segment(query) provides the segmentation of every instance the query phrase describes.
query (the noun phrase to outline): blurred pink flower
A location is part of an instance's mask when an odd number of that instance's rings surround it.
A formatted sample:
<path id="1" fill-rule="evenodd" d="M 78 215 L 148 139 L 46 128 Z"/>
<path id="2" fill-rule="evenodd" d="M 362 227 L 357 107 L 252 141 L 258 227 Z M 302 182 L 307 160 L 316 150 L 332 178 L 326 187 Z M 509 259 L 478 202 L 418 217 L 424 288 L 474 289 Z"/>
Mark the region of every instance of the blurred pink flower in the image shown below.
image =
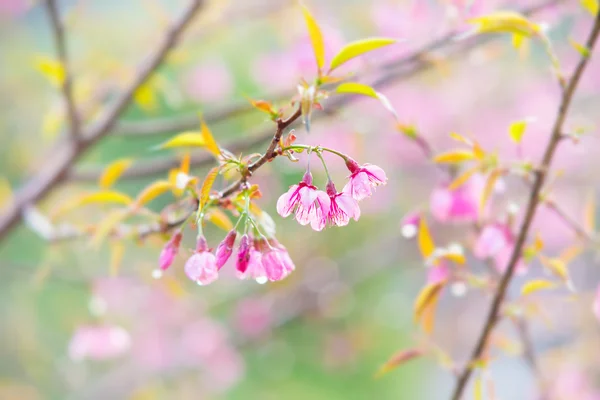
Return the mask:
<path id="1" fill-rule="evenodd" d="M 372 189 L 380 185 L 386 185 L 387 179 L 385 172 L 380 167 L 369 164 L 365 164 L 361 166 L 355 161 L 349 158 L 346 162 L 348 168 L 351 173 L 349 177 L 349 182 L 343 187 L 343 192 L 350 194 L 355 200 L 359 201 L 371 196 L 372 194 Z"/>
<path id="2" fill-rule="evenodd" d="M 330 199 L 330 205 L 329 212 L 327 215 L 327 220 L 331 226 L 344 226 L 348 224 L 351 217 L 357 222 L 360 217 L 360 209 L 356 200 L 350 195 L 344 192 L 337 192 L 333 181 L 328 181 L 326 189 Z"/>
<path id="3" fill-rule="evenodd" d="M 230 346 L 221 346 L 210 356 L 206 363 L 209 368 L 206 369 L 206 385 L 211 390 L 217 392 L 224 392 L 232 388 L 243 379 L 245 372 L 245 365 L 244 360 L 240 354 L 235 349 Z"/>
<path id="4" fill-rule="evenodd" d="M 403 237 L 409 239 L 413 238 L 417 235 L 419 226 L 421 219 L 421 213 L 413 211 L 406 214 L 403 218 L 400 223 L 401 233 Z"/>
<path id="5" fill-rule="evenodd" d="M 184 268 L 186 275 L 192 280 L 196 282 L 200 285 L 207 285 L 215 281 L 218 277 L 218 269 L 216 263 L 216 259 L 215 255 L 208 251 L 206 240 L 202 235 L 198 240 L 197 244 L 196 251 L 187 261 Z"/>
<path id="6" fill-rule="evenodd" d="M 485 183 L 483 177 L 476 175 L 459 187 L 453 190 L 449 189 L 447 183 L 441 185 L 434 189 L 431 195 L 430 202 L 431 212 L 434 217 L 441 222 L 476 222 L 479 218 L 479 205 L 480 199 Z"/>
<path id="7" fill-rule="evenodd" d="M 5 15 L 11 17 L 17 17 L 23 14 L 27 11 L 30 6 L 30 2 L 25 0 L 0 0 L 0 16 Z"/>
<path id="8" fill-rule="evenodd" d="M 236 330 L 246 337 L 253 338 L 259 337 L 267 332 L 271 326 L 271 316 L 269 308 L 265 301 L 259 298 L 256 299 L 248 298 L 241 301 L 237 304 L 235 315 L 235 322 Z"/>
<path id="9" fill-rule="evenodd" d="M 573 365 L 568 365 L 563 367 L 551 382 L 550 392 L 553 400 L 569 400 L 573 399 L 582 400 L 600 400 L 600 391 L 593 388 L 591 379 L 583 372 L 581 368 Z"/>
<path id="10" fill-rule="evenodd" d="M 217 269 L 220 270 L 230 257 L 231 256 L 237 233 L 235 229 L 232 229 L 218 246 L 215 252 Z"/>
<path id="11" fill-rule="evenodd" d="M 296 84 L 299 80 L 301 75 L 297 65 L 288 53 L 270 53 L 261 55 L 255 59 L 251 67 L 251 73 L 254 79 L 261 87 L 266 92 L 287 90 L 292 91 Z"/>
<path id="12" fill-rule="evenodd" d="M 502 273 L 506 270 L 512 254 L 514 250 L 515 238 L 510 228 L 506 225 L 498 223 L 494 223 L 484 227 L 480 233 L 474 245 L 473 252 L 476 257 L 482 259 L 493 259 L 496 269 Z M 521 273 L 526 272 L 526 266 L 521 258 L 516 265 L 516 272 Z"/>
<path id="13" fill-rule="evenodd" d="M 123 327 L 107 325 L 85 325 L 77 328 L 70 341 L 68 350 L 70 358 L 75 361 L 86 359 L 95 360 L 105 360 L 115 358 L 125 353 L 130 348 L 131 342 L 129 333 Z"/>
<path id="14" fill-rule="evenodd" d="M 313 229 L 319 231 L 323 229 L 326 221 L 324 217 L 328 214 L 330 207 L 330 198 L 323 192 L 318 190 L 312 183 L 312 175 L 307 171 L 302 180 L 298 185 L 292 185 L 289 190 L 278 199 L 277 206 L 277 210 L 280 215 L 285 218 L 295 211 L 296 215 L 296 220 L 302 225 L 306 225 L 310 223 Z"/>
<path id="15" fill-rule="evenodd" d="M 232 77 L 228 67 L 222 60 L 212 60 L 203 63 L 190 72 L 187 77 L 187 82 L 186 89 L 188 94 L 195 100 L 207 103 L 214 102 L 218 102 L 226 99 L 232 93 L 233 87 Z"/>
<path id="16" fill-rule="evenodd" d="M 159 258 L 159 266 L 161 270 L 165 270 L 169 268 L 172 264 L 176 255 L 177 255 L 180 245 L 182 237 L 181 231 L 176 231 L 167 243 L 161 252 Z"/>
<path id="17" fill-rule="evenodd" d="M 427 280 L 427 284 L 436 284 L 444 281 L 450 278 L 450 270 L 447 263 L 442 260 L 436 265 L 432 266 L 428 269 Z"/>

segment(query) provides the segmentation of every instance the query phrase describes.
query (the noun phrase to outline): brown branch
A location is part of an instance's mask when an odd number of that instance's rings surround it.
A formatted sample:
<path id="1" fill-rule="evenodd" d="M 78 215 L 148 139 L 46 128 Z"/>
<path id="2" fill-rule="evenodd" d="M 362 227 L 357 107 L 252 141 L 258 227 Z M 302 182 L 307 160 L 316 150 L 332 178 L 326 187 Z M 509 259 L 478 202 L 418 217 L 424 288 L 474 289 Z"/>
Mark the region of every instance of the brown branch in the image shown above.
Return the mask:
<path id="1" fill-rule="evenodd" d="M 14 200 L 9 208 L 0 218 L 0 241 L 21 220 L 23 211 L 27 206 L 38 201 L 51 190 L 65 179 L 68 171 L 84 152 L 108 133 L 119 117 L 129 104 L 135 91 L 147 80 L 163 61 L 167 54 L 177 43 L 181 35 L 203 3 L 203 0 L 191 0 L 190 5 L 173 24 L 155 50 L 141 67 L 135 79 L 108 108 L 94 125 L 90 126 L 81 136 L 77 143 L 67 143 L 59 146 L 50 159 L 42 165 L 40 172 L 28 181 L 14 196 Z"/>
<path id="2" fill-rule="evenodd" d="M 575 92 L 581 77 L 588 63 L 589 57 L 582 57 L 577 65 L 573 74 L 566 85 L 552 130 L 551 136 L 547 145 L 542 159 L 540 171 L 536 175 L 529 198 L 524 219 L 521 225 L 517 239 L 506 270 L 502 277 L 478 340 L 469 360 L 460 374 L 451 398 L 455 400 L 460 400 L 472 373 L 472 367 L 476 361 L 481 359 L 486 348 L 489 337 L 499 317 L 501 307 L 527 237 L 536 211 L 540 203 L 540 194 L 557 148 L 562 136 L 563 127 Z M 595 18 L 594 24 L 586 44 L 591 53 L 594 47 L 600 31 L 600 11 Z"/>
<path id="3" fill-rule="evenodd" d="M 70 126 L 69 133 L 73 141 L 78 141 L 80 132 L 80 122 L 78 112 L 73 98 L 72 81 L 72 77 L 70 69 L 66 43 L 64 26 L 61 20 L 56 2 L 56 0 L 47 0 L 46 4 L 51 24 L 54 41 L 59 61 L 64 71 L 64 76 L 61 84 L 61 88 L 68 116 Z"/>

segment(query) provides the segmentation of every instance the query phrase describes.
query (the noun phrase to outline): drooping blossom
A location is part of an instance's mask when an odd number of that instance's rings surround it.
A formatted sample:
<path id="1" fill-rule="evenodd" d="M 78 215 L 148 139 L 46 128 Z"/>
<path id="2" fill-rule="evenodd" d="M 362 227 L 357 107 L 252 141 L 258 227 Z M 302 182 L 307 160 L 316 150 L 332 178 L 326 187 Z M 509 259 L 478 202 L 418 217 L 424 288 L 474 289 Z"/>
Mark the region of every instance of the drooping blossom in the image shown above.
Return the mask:
<path id="1" fill-rule="evenodd" d="M 159 257 L 159 265 L 160 269 L 164 271 L 169 268 L 172 264 L 176 255 L 178 253 L 182 237 L 181 231 L 176 231 L 173 235 L 162 250 Z"/>
<path id="2" fill-rule="evenodd" d="M 263 239 L 255 240 L 255 247 L 260 251 L 261 255 L 260 259 L 266 276 L 269 281 L 276 281 L 281 280 L 284 278 L 295 269 L 295 267 L 286 249 L 274 239 L 267 240 Z"/>
<path id="3" fill-rule="evenodd" d="M 515 238 L 511 230 L 506 224 L 494 223 L 484 227 L 477 238 L 473 248 L 473 252 L 476 257 L 482 259 L 493 259 L 496 269 L 502 273 L 506 270 L 514 249 L 515 243 Z M 521 258 L 519 260 L 515 270 L 520 273 L 525 272 L 526 266 Z"/>
<path id="4" fill-rule="evenodd" d="M 372 189 L 380 185 L 386 185 L 387 179 L 385 172 L 380 167 L 369 164 L 360 165 L 354 160 L 349 158 L 346 162 L 347 167 L 351 173 L 349 177 L 349 181 L 343 189 L 343 192 L 349 193 L 355 200 L 359 201 L 371 196 L 372 194 Z"/>
<path id="5" fill-rule="evenodd" d="M 215 255 L 209 251 L 206 240 L 202 235 L 197 242 L 196 251 L 186 262 L 184 269 L 187 276 L 192 280 L 196 282 L 200 285 L 207 285 L 215 281 L 218 277 L 218 270 Z"/>
<path id="6" fill-rule="evenodd" d="M 238 267 L 237 274 L 238 278 L 242 279 L 246 279 L 250 278 L 255 280 L 257 283 L 262 284 L 266 283 L 269 280 L 266 273 L 262 260 L 262 253 L 255 247 L 253 243 L 248 249 L 248 260 L 246 269 L 242 272 Z"/>
<path id="7" fill-rule="evenodd" d="M 129 333 L 120 326 L 106 325 L 85 325 L 77 328 L 70 341 L 68 350 L 70 358 L 75 361 L 86 359 L 95 360 L 106 360 L 118 357 L 123 354 L 130 348 L 131 342 Z"/>
<path id="8" fill-rule="evenodd" d="M 478 220 L 480 215 L 480 208 L 479 204 L 481 196 L 485 183 L 484 179 L 480 176 L 476 176 L 457 188 L 453 189 L 449 189 L 449 184 L 442 184 L 433 190 L 430 200 L 430 206 L 432 215 L 441 222 L 474 222 Z"/>
<path id="9" fill-rule="evenodd" d="M 236 268 L 239 274 L 244 274 L 248 267 L 250 259 L 251 241 L 248 235 L 244 234 L 241 239 L 239 244 L 237 257 Z"/>
<path id="10" fill-rule="evenodd" d="M 404 238 L 409 239 L 416 237 L 421 219 L 421 213 L 413 211 L 405 215 L 402 219 L 400 223 L 401 233 Z"/>
<path id="11" fill-rule="evenodd" d="M 292 212 L 296 212 L 296 220 L 302 225 L 306 225 L 310 223 L 312 228 L 317 231 L 322 230 L 325 226 L 326 220 L 330 207 L 330 200 L 329 196 L 312 185 L 312 175 L 307 171 L 299 184 L 291 186 L 290 189 L 279 198 L 277 204 L 277 211 L 283 217 L 289 216 Z"/>
<path id="12" fill-rule="evenodd" d="M 230 257 L 232 253 L 237 233 L 235 229 L 232 229 L 218 246 L 215 252 L 217 269 L 220 270 Z"/>
<path id="13" fill-rule="evenodd" d="M 349 194 L 345 192 L 337 192 L 337 191 L 333 182 L 329 181 L 326 189 L 331 201 L 329 211 L 327 215 L 327 222 L 333 226 L 344 226 L 348 224 L 351 217 L 356 221 L 360 218 L 360 209 L 356 200 Z"/>

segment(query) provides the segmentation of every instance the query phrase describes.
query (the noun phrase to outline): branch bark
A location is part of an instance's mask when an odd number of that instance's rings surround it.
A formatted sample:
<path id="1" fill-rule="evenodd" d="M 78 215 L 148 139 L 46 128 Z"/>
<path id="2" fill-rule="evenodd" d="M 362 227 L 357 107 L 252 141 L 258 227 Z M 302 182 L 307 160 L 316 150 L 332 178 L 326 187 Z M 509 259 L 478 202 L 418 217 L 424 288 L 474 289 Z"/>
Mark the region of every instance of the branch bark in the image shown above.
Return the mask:
<path id="1" fill-rule="evenodd" d="M 78 139 L 77 143 L 69 142 L 58 146 L 50 160 L 43 164 L 39 173 L 29 180 L 14 196 L 14 200 L 5 214 L 0 217 L 0 241 L 21 220 L 23 211 L 30 205 L 38 201 L 52 189 L 66 178 L 68 170 L 83 155 L 85 151 L 107 134 L 130 103 L 134 93 L 152 74 L 160 65 L 170 50 L 176 45 L 182 34 L 203 3 L 203 0 L 192 0 L 189 6 L 173 24 L 155 50 L 141 67 L 134 80 L 105 111 L 96 123 L 89 127 Z"/>
<path id="2" fill-rule="evenodd" d="M 500 310 L 506 295 L 507 290 L 524 246 L 536 211 L 540 203 L 540 194 L 557 148 L 562 138 L 563 127 L 575 92 L 581 78 L 590 58 L 582 56 L 566 86 L 562 96 L 550 137 L 543 156 L 539 170 L 534 180 L 527 205 L 524 219 L 519 230 L 518 236 L 505 273 L 503 275 L 493 300 L 478 340 L 469 360 L 460 374 L 451 398 L 455 400 L 460 400 L 472 373 L 472 366 L 482 357 L 487 345 L 488 340 L 499 318 Z M 600 30 L 600 11 L 595 18 L 594 23 L 586 44 L 591 53 L 596 43 Z"/>

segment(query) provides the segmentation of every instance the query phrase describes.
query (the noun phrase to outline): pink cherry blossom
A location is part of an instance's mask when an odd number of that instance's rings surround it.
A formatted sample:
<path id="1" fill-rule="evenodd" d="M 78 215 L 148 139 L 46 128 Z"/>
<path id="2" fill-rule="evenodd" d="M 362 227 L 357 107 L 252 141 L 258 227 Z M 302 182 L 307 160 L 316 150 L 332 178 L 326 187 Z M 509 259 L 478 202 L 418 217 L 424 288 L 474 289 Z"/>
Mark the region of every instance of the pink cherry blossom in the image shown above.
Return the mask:
<path id="1" fill-rule="evenodd" d="M 482 259 L 493 259 L 497 270 L 502 273 L 506 270 L 514 249 L 515 239 L 509 227 L 503 224 L 495 223 L 484 227 L 478 237 L 474 245 L 473 252 L 476 257 Z M 516 267 L 517 272 L 522 273 L 526 271 L 526 266 L 520 258 Z"/>
<path id="2" fill-rule="evenodd" d="M 233 248 L 237 234 L 236 230 L 232 229 L 218 246 L 215 252 L 217 268 L 220 270 L 230 257 L 232 253 Z"/>
<path id="3" fill-rule="evenodd" d="M 177 255 L 180 245 L 182 237 L 181 231 L 176 231 L 167 243 L 161 252 L 159 258 L 159 266 L 161 270 L 165 270 L 169 268 L 172 264 L 176 255 Z"/>
<path id="4" fill-rule="evenodd" d="M 365 164 L 361 166 L 355 161 L 349 158 L 346 162 L 347 167 L 351 173 L 349 177 L 349 181 L 342 190 L 351 195 L 355 200 L 359 201 L 371 196 L 372 194 L 372 188 L 381 185 L 386 185 L 387 179 L 385 172 L 380 167 L 369 164 Z"/>
<path id="5" fill-rule="evenodd" d="M 260 258 L 265 275 L 269 281 L 276 281 L 281 280 L 284 278 L 295 269 L 295 267 L 286 249 L 274 239 L 268 241 L 263 239 L 255 240 L 255 247 L 261 252 L 261 258 Z M 264 272 L 255 267 L 257 271 Z"/>
<path id="6" fill-rule="evenodd" d="M 291 186 L 290 189 L 279 198 L 277 204 L 277 211 L 282 217 L 286 217 L 295 211 L 296 215 L 296 220 L 302 225 L 306 225 L 310 223 L 314 230 L 319 231 L 324 228 L 326 220 L 325 216 L 329 213 L 330 201 L 329 196 L 312 185 L 312 175 L 307 171 L 299 184 Z"/>
<path id="7" fill-rule="evenodd" d="M 236 268 L 239 274 L 244 274 L 248 267 L 250 259 L 251 241 L 248 235 L 244 234 L 241 239 L 238 249 Z"/>
<path id="8" fill-rule="evenodd" d="M 187 261 L 184 268 L 186 275 L 192 280 L 196 282 L 200 285 L 207 285 L 215 281 L 218 277 L 218 270 L 215 255 L 208 251 L 206 240 L 202 235 L 198 240 L 196 251 Z"/>
<path id="9" fill-rule="evenodd" d="M 427 284 L 435 284 L 440 283 L 449 279 L 450 275 L 450 270 L 447 263 L 442 260 L 436 265 L 430 267 L 428 271 L 427 280 Z"/>
<path id="10" fill-rule="evenodd" d="M 131 342 L 129 333 L 120 326 L 104 325 L 85 325 L 77 328 L 71 339 L 69 346 L 69 355 L 72 360 L 77 361 L 85 359 L 96 360 L 105 360 L 115 358 L 125 353 L 130 347 Z"/>
<path id="11" fill-rule="evenodd" d="M 485 183 L 484 179 L 479 176 L 475 176 L 462 185 L 455 189 L 450 189 L 448 184 L 443 184 L 434 189 L 431 196 L 430 201 L 431 212 L 434 217 L 441 222 L 474 222 L 479 219 L 480 209 L 479 204 L 481 196 Z"/>
<path id="12" fill-rule="evenodd" d="M 327 185 L 327 194 L 329 195 L 331 202 L 329 212 L 327 215 L 327 221 L 333 226 L 344 226 L 348 224 L 351 217 L 356 221 L 360 218 L 360 209 L 356 200 L 352 196 L 347 193 L 343 192 L 338 193 L 332 181 L 329 181 Z"/>

